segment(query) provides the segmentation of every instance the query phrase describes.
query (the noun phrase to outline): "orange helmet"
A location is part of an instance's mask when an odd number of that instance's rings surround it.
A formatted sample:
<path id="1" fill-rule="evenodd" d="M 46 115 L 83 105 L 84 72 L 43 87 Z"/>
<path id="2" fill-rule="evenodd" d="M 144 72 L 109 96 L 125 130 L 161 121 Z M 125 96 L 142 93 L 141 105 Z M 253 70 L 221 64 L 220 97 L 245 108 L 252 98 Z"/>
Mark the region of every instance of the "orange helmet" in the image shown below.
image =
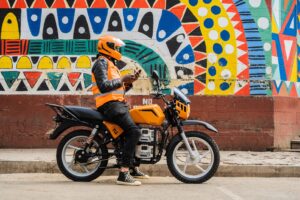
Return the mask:
<path id="1" fill-rule="evenodd" d="M 118 49 L 126 44 L 120 39 L 113 36 L 107 35 L 99 38 L 98 45 L 98 52 L 102 54 L 104 54 L 113 58 L 117 60 L 120 60 L 122 55 L 121 54 Z"/>

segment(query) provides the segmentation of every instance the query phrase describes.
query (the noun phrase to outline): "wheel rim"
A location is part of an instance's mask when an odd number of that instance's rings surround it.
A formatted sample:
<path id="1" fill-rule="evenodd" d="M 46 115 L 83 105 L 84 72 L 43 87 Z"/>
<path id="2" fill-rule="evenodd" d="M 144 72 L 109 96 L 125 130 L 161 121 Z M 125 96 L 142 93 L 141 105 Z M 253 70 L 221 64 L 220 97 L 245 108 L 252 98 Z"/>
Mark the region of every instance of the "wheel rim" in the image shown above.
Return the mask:
<path id="1" fill-rule="evenodd" d="M 84 148 L 84 144 L 88 137 L 86 136 L 78 136 L 73 138 L 66 143 L 63 148 L 61 157 L 64 168 L 70 173 L 76 176 L 80 177 L 84 177 L 88 176 L 92 174 L 98 169 L 101 164 L 101 160 L 100 162 L 101 157 L 97 157 L 89 158 L 87 162 L 85 163 L 75 163 L 75 155 L 77 151 L 85 149 Z M 96 148 L 100 146 L 99 145 L 94 139 L 93 142 L 91 149 L 90 147 L 90 152 L 96 153 Z M 101 150 L 99 147 L 99 153 L 101 156 Z"/>
<path id="2" fill-rule="evenodd" d="M 213 165 L 215 159 L 212 147 L 204 140 L 198 137 L 191 137 L 187 138 L 190 145 L 195 156 L 193 157 L 191 156 L 186 147 L 186 146 L 183 141 L 180 141 L 175 147 L 173 153 L 173 163 L 175 168 L 180 175 L 186 177 L 186 178 L 197 179 L 202 177 L 206 175 L 211 169 Z"/>

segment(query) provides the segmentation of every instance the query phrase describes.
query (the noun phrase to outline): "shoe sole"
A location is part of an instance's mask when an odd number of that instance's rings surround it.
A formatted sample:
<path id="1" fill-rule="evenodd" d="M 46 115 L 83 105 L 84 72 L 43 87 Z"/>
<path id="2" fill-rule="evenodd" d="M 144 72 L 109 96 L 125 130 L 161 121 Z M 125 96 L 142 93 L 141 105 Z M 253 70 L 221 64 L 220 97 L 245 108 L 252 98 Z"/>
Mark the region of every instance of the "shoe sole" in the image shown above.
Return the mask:
<path id="1" fill-rule="evenodd" d="M 150 177 L 148 176 L 133 176 L 133 178 L 140 179 L 150 179 Z"/>
<path id="2" fill-rule="evenodd" d="M 123 185 L 132 186 L 139 186 L 142 184 L 140 182 L 136 183 L 130 183 L 126 182 L 119 181 L 115 182 L 119 185 Z"/>

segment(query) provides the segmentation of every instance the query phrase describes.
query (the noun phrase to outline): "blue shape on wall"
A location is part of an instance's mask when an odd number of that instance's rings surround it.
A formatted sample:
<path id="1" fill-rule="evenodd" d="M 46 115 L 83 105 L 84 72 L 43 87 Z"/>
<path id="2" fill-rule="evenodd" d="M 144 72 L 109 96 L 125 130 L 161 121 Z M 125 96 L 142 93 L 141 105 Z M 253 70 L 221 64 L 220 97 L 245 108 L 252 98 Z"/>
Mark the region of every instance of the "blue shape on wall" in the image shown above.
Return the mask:
<path id="1" fill-rule="evenodd" d="M 92 26 L 92 28 L 95 34 L 100 34 L 102 31 L 107 17 L 108 11 L 109 10 L 105 8 L 101 9 L 103 8 L 98 9 L 88 8 L 87 10 L 90 22 Z"/>
<path id="2" fill-rule="evenodd" d="M 139 11 L 139 9 L 135 8 L 126 8 L 128 9 L 123 9 L 123 15 L 126 29 L 129 31 L 130 31 L 134 28 L 137 18 Z"/>
<path id="3" fill-rule="evenodd" d="M 156 36 L 157 37 L 157 41 L 160 42 L 167 38 L 181 26 L 181 23 L 175 15 L 169 11 L 163 10 L 162 13 L 159 23 Z"/>
<path id="4" fill-rule="evenodd" d="M 27 11 L 27 19 L 30 30 L 32 35 L 34 36 L 38 36 L 40 28 L 41 20 L 41 16 L 42 10 L 40 9 L 26 9 Z"/>
<path id="5" fill-rule="evenodd" d="M 184 49 L 182 49 L 176 57 L 176 62 L 180 64 L 186 64 L 194 62 L 195 58 L 194 57 L 193 49 L 192 49 L 191 45 L 187 45 Z"/>
<path id="6" fill-rule="evenodd" d="M 75 9 L 72 8 L 68 9 L 64 9 L 60 8 L 58 9 L 57 10 L 58 22 L 61 32 L 66 33 L 70 32 L 71 28 L 72 29 L 74 18 Z"/>

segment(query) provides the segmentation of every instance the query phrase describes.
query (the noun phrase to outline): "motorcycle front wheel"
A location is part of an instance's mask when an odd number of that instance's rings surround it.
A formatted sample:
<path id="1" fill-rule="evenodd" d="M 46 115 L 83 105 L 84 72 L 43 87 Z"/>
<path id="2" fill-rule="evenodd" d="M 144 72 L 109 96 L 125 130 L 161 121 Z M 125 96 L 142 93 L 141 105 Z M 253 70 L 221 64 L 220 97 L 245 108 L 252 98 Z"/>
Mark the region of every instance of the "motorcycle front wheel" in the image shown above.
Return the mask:
<path id="1" fill-rule="evenodd" d="M 190 131 L 185 133 L 189 144 L 194 155 L 190 155 L 190 154 L 180 134 L 176 135 L 170 142 L 167 154 L 167 161 L 168 167 L 173 176 L 180 181 L 186 183 L 202 183 L 208 180 L 214 175 L 218 168 L 220 160 L 219 150 L 217 145 L 211 137 L 201 132 Z"/>
<path id="2" fill-rule="evenodd" d="M 79 181 L 86 182 L 94 180 L 98 177 L 104 172 L 108 162 L 108 151 L 106 146 L 101 145 L 101 139 L 96 136 L 92 142 L 92 146 L 89 150 L 89 153 L 84 152 L 84 147 L 87 139 L 90 134 L 90 131 L 82 130 L 75 130 L 64 137 L 60 142 L 57 149 L 56 157 L 58 166 L 60 170 L 65 176 L 74 181 Z"/>

